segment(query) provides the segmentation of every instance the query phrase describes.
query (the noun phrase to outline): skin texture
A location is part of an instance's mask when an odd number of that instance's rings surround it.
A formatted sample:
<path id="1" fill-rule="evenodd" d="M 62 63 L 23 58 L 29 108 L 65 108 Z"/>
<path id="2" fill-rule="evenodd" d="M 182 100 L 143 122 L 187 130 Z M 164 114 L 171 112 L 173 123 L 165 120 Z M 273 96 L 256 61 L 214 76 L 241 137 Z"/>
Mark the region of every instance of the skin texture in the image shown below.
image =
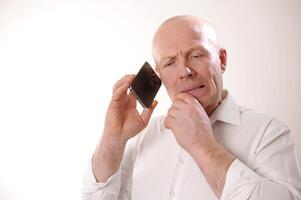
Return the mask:
<path id="1" fill-rule="evenodd" d="M 220 198 L 223 190 L 227 171 L 229 167 L 235 158 L 233 154 L 216 142 L 209 118 L 212 113 L 224 99 L 223 84 L 222 75 L 226 69 L 227 55 L 225 48 L 221 48 L 215 32 L 211 25 L 207 22 L 198 18 L 191 16 L 176 16 L 165 21 L 158 29 L 154 37 L 153 44 L 153 54 L 156 64 L 156 69 L 167 91 L 172 102 L 164 122 L 165 126 L 171 130 L 179 145 L 191 155 L 198 165 L 217 198 Z M 104 183 L 110 176 L 118 170 L 125 148 L 126 142 L 145 128 L 157 103 L 158 102 L 154 102 L 152 108 L 144 110 L 140 115 L 136 109 L 136 98 L 131 94 L 127 93 L 128 86 L 133 79 L 135 75 L 127 75 L 115 83 L 113 90 L 113 95 L 107 111 L 103 135 L 93 155 L 92 164 L 94 174 L 97 180 Z"/>

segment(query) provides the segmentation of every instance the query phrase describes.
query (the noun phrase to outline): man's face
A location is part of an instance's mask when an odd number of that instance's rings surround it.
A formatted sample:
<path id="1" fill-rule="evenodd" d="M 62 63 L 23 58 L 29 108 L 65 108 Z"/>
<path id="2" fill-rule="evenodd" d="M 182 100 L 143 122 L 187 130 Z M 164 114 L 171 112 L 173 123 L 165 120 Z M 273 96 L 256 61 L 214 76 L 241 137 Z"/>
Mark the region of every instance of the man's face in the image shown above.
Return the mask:
<path id="1" fill-rule="evenodd" d="M 206 34 L 210 34 L 202 30 L 197 25 L 196 27 L 183 25 L 184 26 L 179 25 L 170 30 L 166 26 L 166 30 L 162 29 L 159 33 L 154 45 L 154 56 L 157 64 L 156 68 L 162 81 L 165 86 L 172 102 L 178 93 L 188 93 L 195 97 L 207 112 L 215 108 L 221 100 L 222 90 L 222 74 L 225 70 L 226 54 L 225 49 L 219 49 L 218 45 L 208 38 Z"/>

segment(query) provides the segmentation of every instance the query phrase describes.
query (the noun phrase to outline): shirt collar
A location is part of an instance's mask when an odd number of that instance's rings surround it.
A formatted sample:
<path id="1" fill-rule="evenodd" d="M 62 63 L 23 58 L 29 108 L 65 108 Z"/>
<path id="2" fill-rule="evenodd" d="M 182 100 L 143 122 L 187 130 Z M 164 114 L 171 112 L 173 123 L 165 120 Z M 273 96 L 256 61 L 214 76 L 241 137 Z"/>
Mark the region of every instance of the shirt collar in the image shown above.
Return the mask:
<path id="1" fill-rule="evenodd" d="M 240 125 L 240 110 L 238 105 L 230 94 L 227 90 L 225 90 L 226 94 L 226 97 L 222 102 L 211 115 L 210 118 L 211 125 L 213 125 L 216 121 L 220 121 L 235 125 Z"/>

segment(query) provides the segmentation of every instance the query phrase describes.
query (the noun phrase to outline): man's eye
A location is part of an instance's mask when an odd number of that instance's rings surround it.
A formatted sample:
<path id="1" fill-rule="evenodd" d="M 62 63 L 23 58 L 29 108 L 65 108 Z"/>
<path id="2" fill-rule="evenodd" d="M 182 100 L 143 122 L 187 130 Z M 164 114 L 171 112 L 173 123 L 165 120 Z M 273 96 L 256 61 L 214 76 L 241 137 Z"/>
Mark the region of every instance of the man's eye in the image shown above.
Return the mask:
<path id="1" fill-rule="evenodd" d="M 197 59 L 202 57 L 202 54 L 193 54 L 195 55 L 191 55 L 191 59 Z"/>
<path id="2" fill-rule="evenodd" d="M 173 65 L 174 61 L 170 61 L 172 62 L 166 62 L 168 63 L 164 64 L 164 67 L 167 67 Z"/>

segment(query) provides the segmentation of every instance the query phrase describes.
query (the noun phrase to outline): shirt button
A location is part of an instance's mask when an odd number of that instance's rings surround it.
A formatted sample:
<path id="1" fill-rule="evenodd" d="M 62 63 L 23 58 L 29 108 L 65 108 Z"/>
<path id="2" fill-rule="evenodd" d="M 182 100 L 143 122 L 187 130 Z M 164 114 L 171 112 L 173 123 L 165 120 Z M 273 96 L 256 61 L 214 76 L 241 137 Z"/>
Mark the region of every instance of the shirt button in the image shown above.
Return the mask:
<path id="1" fill-rule="evenodd" d="M 179 157 L 179 162 L 180 164 L 184 164 L 184 160 L 182 156 Z"/>
<path id="2" fill-rule="evenodd" d="M 169 194 L 169 199 L 174 199 L 176 194 L 175 193 L 174 191 L 170 191 Z"/>

